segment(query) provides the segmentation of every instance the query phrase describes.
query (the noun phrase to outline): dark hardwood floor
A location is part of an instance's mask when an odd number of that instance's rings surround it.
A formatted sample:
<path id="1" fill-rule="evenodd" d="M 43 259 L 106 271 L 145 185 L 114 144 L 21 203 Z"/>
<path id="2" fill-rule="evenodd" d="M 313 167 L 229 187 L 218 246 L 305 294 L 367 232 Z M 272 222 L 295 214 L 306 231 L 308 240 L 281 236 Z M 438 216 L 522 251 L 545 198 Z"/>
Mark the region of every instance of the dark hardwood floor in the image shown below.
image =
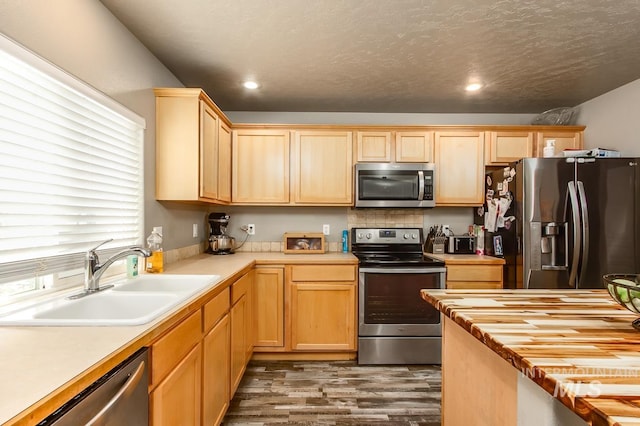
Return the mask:
<path id="1" fill-rule="evenodd" d="M 440 366 L 358 366 L 355 361 L 320 362 L 310 361 L 272 362 L 251 361 L 224 419 L 223 425 L 273 425 L 277 424 L 302 425 L 410 425 L 433 426 L 440 425 L 441 373 Z"/>

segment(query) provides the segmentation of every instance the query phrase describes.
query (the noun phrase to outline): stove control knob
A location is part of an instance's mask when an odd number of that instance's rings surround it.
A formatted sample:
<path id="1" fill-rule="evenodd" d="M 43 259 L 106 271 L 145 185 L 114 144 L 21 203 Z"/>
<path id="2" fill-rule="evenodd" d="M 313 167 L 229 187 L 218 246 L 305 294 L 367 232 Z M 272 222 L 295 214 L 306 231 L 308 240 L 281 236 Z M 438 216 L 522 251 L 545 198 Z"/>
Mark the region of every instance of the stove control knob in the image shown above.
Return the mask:
<path id="1" fill-rule="evenodd" d="M 367 239 L 371 239 L 372 237 L 372 233 L 367 233 L 366 236 Z"/>
<path id="2" fill-rule="evenodd" d="M 409 239 L 409 237 L 410 237 L 408 233 L 405 233 L 403 236 L 403 238 L 406 239 L 404 240 Z"/>
<path id="3" fill-rule="evenodd" d="M 364 236 L 364 234 L 362 233 L 358 233 L 357 235 L 357 239 L 362 239 Z"/>
<path id="4" fill-rule="evenodd" d="M 416 238 L 417 240 L 417 235 L 416 233 L 412 233 L 411 236 L 411 238 L 415 240 Z"/>

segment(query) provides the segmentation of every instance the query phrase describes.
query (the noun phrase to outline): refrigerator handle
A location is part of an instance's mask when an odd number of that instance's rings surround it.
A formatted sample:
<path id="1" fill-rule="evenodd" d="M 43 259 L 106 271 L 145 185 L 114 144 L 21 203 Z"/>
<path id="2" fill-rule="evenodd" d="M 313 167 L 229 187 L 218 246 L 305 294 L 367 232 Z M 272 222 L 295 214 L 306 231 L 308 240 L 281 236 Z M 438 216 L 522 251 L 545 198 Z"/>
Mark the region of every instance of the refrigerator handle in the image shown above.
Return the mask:
<path id="1" fill-rule="evenodd" d="M 569 286 L 577 289 L 577 285 L 576 281 L 580 250 L 582 244 L 581 239 L 580 218 L 579 213 L 578 198 L 575 183 L 572 181 L 568 183 L 568 190 L 572 213 L 573 237 L 573 248 L 572 259 L 570 269 Z"/>
<path id="2" fill-rule="evenodd" d="M 578 277 L 576 288 L 579 288 L 584 276 L 586 275 L 587 262 L 589 251 L 589 232 L 588 209 L 584 185 L 582 181 L 577 181 L 577 190 L 580 203 L 580 207 L 582 239 L 581 271 Z"/>

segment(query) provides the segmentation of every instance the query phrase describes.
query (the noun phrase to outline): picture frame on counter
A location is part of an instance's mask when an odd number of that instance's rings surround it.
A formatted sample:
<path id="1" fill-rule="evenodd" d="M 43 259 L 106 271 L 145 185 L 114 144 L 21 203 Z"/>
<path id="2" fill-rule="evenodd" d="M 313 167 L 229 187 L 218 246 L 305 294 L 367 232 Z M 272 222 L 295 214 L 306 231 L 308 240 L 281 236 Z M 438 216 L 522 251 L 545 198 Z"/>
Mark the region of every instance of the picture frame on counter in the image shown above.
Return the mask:
<path id="1" fill-rule="evenodd" d="M 498 256 L 502 256 L 503 254 L 502 236 L 501 235 L 497 235 L 493 237 L 493 245 L 494 255 Z"/>

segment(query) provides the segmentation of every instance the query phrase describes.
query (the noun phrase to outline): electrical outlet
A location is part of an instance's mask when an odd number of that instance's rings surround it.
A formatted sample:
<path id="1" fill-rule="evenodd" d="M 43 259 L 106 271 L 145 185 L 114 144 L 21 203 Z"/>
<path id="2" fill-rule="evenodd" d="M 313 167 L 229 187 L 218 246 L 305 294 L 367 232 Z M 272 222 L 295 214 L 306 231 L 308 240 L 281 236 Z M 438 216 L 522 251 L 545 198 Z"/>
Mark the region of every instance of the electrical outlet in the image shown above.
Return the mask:
<path id="1" fill-rule="evenodd" d="M 255 235 L 255 225 L 253 224 L 248 224 L 247 227 L 247 234 L 250 235 Z"/>
<path id="2" fill-rule="evenodd" d="M 198 225 L 199 224 L 195 223 L 193 225 L 192 235 L 193 233 L 193 238 L 197 238 L 198 236 Z"/>
<path id="3" fill-rule="evenodd" d="M 450 235 L 450 226 L 447 224 L 443 225 L 442 226 L 443 233 L 447 236 Z"/>
<path id="4" fill-rule="evenodd" d="M 323 234 L 326 235 L 330 235 L 330 225 L 328 224 L 324 224 L 323 227 Z"/>

